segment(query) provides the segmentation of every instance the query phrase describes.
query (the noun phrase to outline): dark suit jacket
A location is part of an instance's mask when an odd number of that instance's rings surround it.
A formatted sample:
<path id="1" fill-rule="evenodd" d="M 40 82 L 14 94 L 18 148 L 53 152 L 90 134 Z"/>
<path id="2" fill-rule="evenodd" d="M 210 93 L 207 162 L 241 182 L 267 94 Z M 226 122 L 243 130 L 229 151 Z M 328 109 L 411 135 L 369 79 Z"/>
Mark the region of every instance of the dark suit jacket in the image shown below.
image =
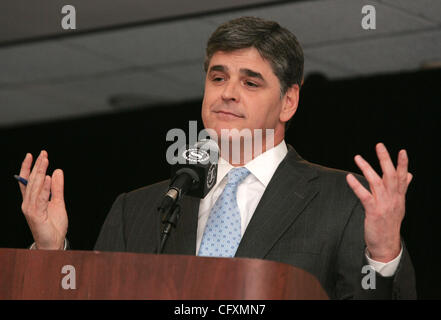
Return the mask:
<path id="1" fill-rule="evenodd" d="M 365 290 L 361 288 L 362 267 L 368 264 L 365 258 L 364 225 L 364 210 L 360 202 L 348 185 L 345 178 L 347 172 L 328 168 L 310 163 L 301 158 L 293 148 L 289 146 L 289 152 L 277 169 L 262 197 L 246 230 L 235 256 L 242 257 L 265 259 L 287 263 L 305 270 L 316 276 L 330 297 L 336 299 L 354 298 L 369 299 L 395 298 L 408 299 L 416 298 L 414 271 L 410 258 L 405 246 L 399 266 L 394 276 L 386 278 L 376 274 L 376 289 Z M 94 250 L 109 251 L 123 251 L 143 253 L 155 253 L 159 242 L 160 218 L 156 209 L 170 182 L 164 181 L 119 196 L 114 203 L 105 221 Z M 185 196 L 182 200 L 182 214 L 176 229 L 171 233 L 163 253 L 192 255 L 196 255 L 196 235 L 198 220 L 199 199 Z M 358 175 L 359 180 L 367 186 L 366 180 Z"/>

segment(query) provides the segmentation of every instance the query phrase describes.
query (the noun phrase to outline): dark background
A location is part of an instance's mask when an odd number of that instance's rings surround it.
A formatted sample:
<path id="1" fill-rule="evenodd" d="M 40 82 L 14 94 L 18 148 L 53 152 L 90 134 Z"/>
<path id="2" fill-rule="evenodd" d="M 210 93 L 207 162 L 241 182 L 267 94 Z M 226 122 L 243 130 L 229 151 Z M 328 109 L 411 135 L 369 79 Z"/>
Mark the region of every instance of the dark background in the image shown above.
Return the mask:
<path id="1" fill-rule="evenodd" d="M 395 162 L 399 150 L 405 147 L 410 158 L 409 171 L 415 176 L 407 193 L 407 212 L 402 227 L 402 234 L 415 266 L 419 298 L 440 298 L 439 289 L 441 285 L 438 275 L 441 265 L 440 157 L 441 93 L 441 70 L 434 70 L 331 81 L 319 75 L 312 75 L 306 80 L 301 92 L 301 103 L 285 139 L 307 160 L 331 167 L 359 172 L 353 160 L 355 154 L 361 154 L 381 173 L 375 153 L 375 143 L 384 142 Z M 118 194 L 168 178 L 170 169 L 164 156 L 169 143 L 164 139 L 168 129 L 181 128 L 188 131 L 188 120 L 198 120 L 201 130 L 200 110 L 201 100 L 175 105 L 151 107 L 130 112 L 29 125 L 0 130 L 0 142 L 1 150 L 0 167 L 2 215 L 0 226 L 0 247 L 25 248 L 34 241 L 21 211 L 21 195 L 13 175 L 18 173 L 26 152 L 31 152 L 35 158 L 42 149 L 48 150 L 50 163 L 49 172 L 61 167 L 65 173 L 65 196 L 69 219 L 68 237 L 73 249 L 86 250 L 92 249 L 108 210 Z"/>

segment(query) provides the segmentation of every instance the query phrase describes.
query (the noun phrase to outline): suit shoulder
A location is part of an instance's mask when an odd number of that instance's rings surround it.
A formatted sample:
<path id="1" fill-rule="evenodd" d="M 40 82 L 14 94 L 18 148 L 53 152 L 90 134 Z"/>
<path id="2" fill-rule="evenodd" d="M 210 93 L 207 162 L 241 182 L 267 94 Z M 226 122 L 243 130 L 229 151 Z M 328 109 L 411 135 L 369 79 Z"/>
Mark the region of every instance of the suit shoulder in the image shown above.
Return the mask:
<path id="1" fill-rule="evenodd" d="M 309 167 L 310 170 L 315 171 L 315 179 L 309 183 L 313 183 L 319 192 L 316 199 L 322 212 L 330 212 L 330 217 L 337 218 L 343 222 L 347 221 L 351 215 L 355 207 L 359 205 L 360 201 L 352 189 L 347 182 L 346 176 L 351 172 L 349 171 L 333 168 L 313 163 L 304 164 Z M 356 178 L 361 183 L 369 190 L 367 181 L 364 177 L 358 174 L 352 173 Z M 363 211 L 357 211 L 361 213 Z"/>
<path id="2" fill-rule="evenodd" d="M 126 194 L 126 201 L 130 201 L 128 202 L 134 201 L 136 202 L 143 201 L 154 198 L 159 198 L 159 196 L 165 193 L 169 185 L 170 180 L 163 180 L 150 185 L 145 186 L 128 192 Z"/>
<path id="3" fill-rule="evenodd" d="M 315 171 L 318 177 L 321 181 L 323 183 L 329 184 L 335 187 L 340 187 L 349 188 L 349 187 L 346 181 L 346 176 L 350 173 L 356 177 L 358 181 L 360 181 L 365 187 L 369 187 L 368 183 L 364 176 L 360 175 L 360 174 L 345 170 L 329 167 L 303 160 L 304 165 Z"/>

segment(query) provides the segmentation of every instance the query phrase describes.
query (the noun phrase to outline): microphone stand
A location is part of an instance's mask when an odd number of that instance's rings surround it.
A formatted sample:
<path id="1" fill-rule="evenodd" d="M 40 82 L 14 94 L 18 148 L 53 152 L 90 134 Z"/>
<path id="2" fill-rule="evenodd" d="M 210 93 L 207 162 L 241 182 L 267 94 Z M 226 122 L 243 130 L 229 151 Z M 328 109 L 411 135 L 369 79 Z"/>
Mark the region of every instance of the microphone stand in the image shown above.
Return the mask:
<path id="1" fill-rule="evenodd" d="M 181 213 L 181 208 L 178 202 L 177 203 L 170 207 L 167 211 L 168 212 L 162 212 L 163 210 L 158 209 L 161 215 L 162 214 L 163 214 L 162 223 L 163 225 L 160 236 L 160 245 L 158 250 L 157 251 L 158 254 L 161 254 L 164 248 L 164 246 L 171 232 L 172 228 L 175 228 L 180 217 Z"/>
<path id="2" fill-rule="evenodd" d="M 164 248 L 166 242 L 173 228 L 175 228 L 180 217 L 181 213 L 181 208 L 179 204 L 183 194 L 186 194 L 188 190 L 199 183 L 199 177 L 195 171 L 187 168 L 182 168 L 176 172 L 177 176 L 173 179 L 172 184 L 175 188 L 170 188 L 165 197 L 158 208 L 158 212 L 161 219 L 162 226 L 159 239 L 159 248 L 157 248 L 157 253 L 161 254 Z"/>

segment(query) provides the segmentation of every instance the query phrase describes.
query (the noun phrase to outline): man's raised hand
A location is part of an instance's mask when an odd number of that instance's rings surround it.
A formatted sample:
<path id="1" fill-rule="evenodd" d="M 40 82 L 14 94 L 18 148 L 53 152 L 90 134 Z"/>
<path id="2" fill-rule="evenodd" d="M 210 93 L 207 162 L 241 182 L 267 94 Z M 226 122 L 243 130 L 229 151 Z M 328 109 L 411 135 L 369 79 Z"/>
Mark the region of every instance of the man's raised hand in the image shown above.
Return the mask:
<path id="1" fill-rule="evenodd" d="M 365 210 L 365 240 L 368 251 L 372 259 L 382 262 L 388 262 L 397 257 L 401 249 L 400 234 L 401 223 L 405 214 L 405 195 L 409 184 L 412 179 L 412 175 L 408 171 L 408 158 L 405 150 L 401 150 L 398 155 L 398 162 L 396 170 L 393 164 L 386 148 L 381 142 L 376 147 L 377 154 L 383 174 L 381 178 L 374 170 L 360 155 L 355 156 L 355 161 L 369 183 L 370 191 L 366 190 L 362 185 L 352 174 L 348 174 L 346 178 L 349 185 L 360 200 Z"/>
<path id="2" fill-rule="evenodd" d="M 28 180 L 27 186 L 22 185 L 19 181 L 19 186 L 22 194 L 23 200 L 21 207 L 33 236 L 37 249 L 63 249 L 65 236 L 67 232 L 68 222 L 64 199 L 64 179 L 62 170 L 58 169 L 54 171 L 52 177 L 45 174 L 49 164 L 47 152 L 43 150 L 38 157 L 31 172 L 32 160 L 32 155 L 28 153 L 23 161 L 20 172 L 20 176 Z"/>

